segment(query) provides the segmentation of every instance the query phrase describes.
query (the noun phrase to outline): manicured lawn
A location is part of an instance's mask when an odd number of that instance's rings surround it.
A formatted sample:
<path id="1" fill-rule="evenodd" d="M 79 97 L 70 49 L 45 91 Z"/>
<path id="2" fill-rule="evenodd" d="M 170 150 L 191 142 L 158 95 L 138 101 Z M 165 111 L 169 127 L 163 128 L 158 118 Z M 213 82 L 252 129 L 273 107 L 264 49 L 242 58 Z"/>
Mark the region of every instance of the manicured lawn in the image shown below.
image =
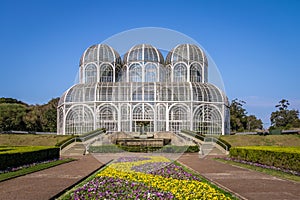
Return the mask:
<path id="1" fill-rule="evenodd" d="M 44 135 L 26 134 L 0 134 L 0 146 L 55 146 L 58 144 L 62 143 L 62 142 L 72 138 L 73 136 L 53 135 Z"/>
<path id="2" fill-rule="evenodd" d="M 188 171 L 183 167 L 177 163 L 173 163 L 168 158 L 157 156 L 148 156 L 144 157 L 124 157 L 116 160 L 101 170 L 85 181 L 69 191 L 58 199 L 237 199 L 229 193 L 224 191 L 209 183 L 197 174 L 192 173 Z"/>
<path id="3" fill-rule="evenodd" d="M 3 173 L 0 174 L 0 182 L 3 181 L 21 176 L 38 171 L 46 169 L 52 167 L 69 162 L 73 161 L 75 159 L 71 159 L 69 158 L 67 159 L 59 160 L 43 163 L 38 164 L 29 166 L 27 167 L 22 168 L 16 171 L 14 171 Z"/>
<path id="4" fill-rule="evenodd" d="M 296 146 L 300 146 L 300 135 L 268 135 L 264 136 L 256 135 L 225 135 L 219 137 L 224 140 L 230 144 L 234 147 L 239 146 L 291 146 L 289 147 Z"/>

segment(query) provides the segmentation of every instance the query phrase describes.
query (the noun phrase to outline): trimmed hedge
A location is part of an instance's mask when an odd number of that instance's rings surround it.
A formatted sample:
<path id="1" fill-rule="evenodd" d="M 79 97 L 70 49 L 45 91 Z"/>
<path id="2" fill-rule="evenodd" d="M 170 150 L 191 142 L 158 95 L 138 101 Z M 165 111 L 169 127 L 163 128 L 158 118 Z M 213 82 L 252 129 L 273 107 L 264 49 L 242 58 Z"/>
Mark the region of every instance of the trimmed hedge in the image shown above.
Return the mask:
<path id="1" fill-rule="evenodd" d="M 231 147 L 230 152 L 230 156 L 238 159 L 267 165 L 300 172 L 300 147 L 284 147 L 264 146 L 251 146 L 247 147 Z"/>
<path id="2" fill-rule="evenodd" d="M 100 146 L 89 146 L 88 152 L 93 153 L 117 153 L 122 152 L 124 151 L 117 146 L 115 145 L 102 145 Z"/>
<path id="3" fill-rule="evenodd" d="M 57 147 L 34 146 L 27 146 L 25 147 L 0 147 L 0 170 L 5 170 L 9 168 L 22 166 L 23 165 L 31 164 L 37 162 L 47 161 L 48 160 L 59 159 L 59 148 Z"/>
<path id="4" fill-rule="evenodd" d="M 167 145 L 163 147 L 153 147 L 147 146 L 149 147 L 143 146 L 127 146 L 107 145 L 103 145 L 101 146 L 90 146 L 88 151 L 91 153 L 115 153 L 127 151 L 128 152 L 151 152 L 170 153 L 182 153 L 187 152 L 191 153 L 195 152 L 199 152 L 199 147 L 197 146 L 177 146 Z"/>

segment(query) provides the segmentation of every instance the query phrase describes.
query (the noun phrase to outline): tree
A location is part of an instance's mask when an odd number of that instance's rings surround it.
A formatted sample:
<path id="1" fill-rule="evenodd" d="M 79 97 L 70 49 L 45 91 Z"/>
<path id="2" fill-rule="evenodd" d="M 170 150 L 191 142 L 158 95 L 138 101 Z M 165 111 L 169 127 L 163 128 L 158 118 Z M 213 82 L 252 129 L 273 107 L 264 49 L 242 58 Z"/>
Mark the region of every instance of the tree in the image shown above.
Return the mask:
<path id="1" fill-rule="evenodd" d="M 230 122 L 231 130 L 234 131 L 244 131 L 244 127 L 245 127 L 247 122 L 246 117 L 246 111 L 243 107 L 243 106 L 245 103 L 244 101 L 236 99 L 233 99 L 230 106 Z"/>
<path id="2" fill-rule="evenodd" d="M 279 101 L 279 104 L 275 106 L 278 110 L 274 112 L 271 113 L 271 117 L 270 118 L 271 122 L 271 126 L 270 129 L 284 129 L 299 128 L 300 126 L 299 111 L 297 110 L 291 109 L 293 110 L 289 110 L 288 107 L 291 104 L 285 99 L 281 99 L 283 100 Z"/>
<path id="3" fill-rule="evenodd" d="M 40 132 L 38 131 L 43 131 L 43 129 L 41 121 L 41 114 L 40 110 L 38 106 L 32 106 L 28 109 L 30 110 L 25 114 L 23 118 L 26 125 L 26 131 L 35 131 Z"/>
<path id="4" fill-rule="evenodd" d="M 243 107 L 246 102 L 241 100 L 235 99 L 233 100 L 232 101 L 230 107 L 230 121 L 231 131 L 236 132 L 250 131 L 252 130 L 261 129 L 263 128 L 263 124 L 262 121 L 255 116 L 253 115 L 248 116 L 246 111 Z"/>
<path id="5" fill-rule="evenodd" d="M 21 104 L 27 106 L 29 105 L 25 103 L 16 99 L 10 98 L 1 97 L 0 100 L 0 104 L 5 103 L 13 104 L 11 103 L 17 104 Z"/>
<path id="6" fill-rule="evenodd" d="M 52 99 L 46 104 L 41 107 L 42 113 L 41 120 L 43 128 L 43 131 L 50 132 L 56 132 L 57 128 L 57 108 L 59 100 L 59 98 L 56 98 Z"/>
<path id="7" fill-rule="evenodd" d="M 289 100 L 283 99 L 279 101 L 279 104 L 278 104 L 274 107 L 279 108 L 280 111 L 284 110 L 288 110 L 287 109 L 290 104 L 288 101 Z"/>
<path id="8" fill-rule="evenodd" d="M 0 106 L 0 131 L 4 131 L 17 130 L 17 131 L 21 130 L 25 130 L 26 126 L 23 120 L 23 117 L 26 113 L 28 108 L 24 105 L 15 103 L 1 103 Z"/>
<path id="9" fill-rule="evenodd" d="M 250 130 L 262 129 L 263 127 L 263 123 L 261 119 L 257 119 L 257 117 L 253 115 L 249 115 L 251 116 L 247 116 L 247 130 L 251 131 Z"/>
<path id="10" fill-rule="evenodd" d="M 21 101 L 11 98 L 6 98 L 2 97 L 4 98 L 0 98 L 0 131 L 20 130 L 25 131 L 31 131 L 52 132 L 56 132 L 57 107 L 59 98 L 51 99 L 47 104 L 39 105 L 29 105 Z"/>

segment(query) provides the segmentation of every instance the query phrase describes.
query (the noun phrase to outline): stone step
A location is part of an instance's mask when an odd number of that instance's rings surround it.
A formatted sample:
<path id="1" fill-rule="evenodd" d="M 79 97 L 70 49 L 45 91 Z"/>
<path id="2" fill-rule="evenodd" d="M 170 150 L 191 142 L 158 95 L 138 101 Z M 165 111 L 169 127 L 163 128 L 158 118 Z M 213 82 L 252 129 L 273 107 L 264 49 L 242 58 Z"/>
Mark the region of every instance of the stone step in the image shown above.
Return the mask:
<path id="1" fill-rule="evenodd" d="M 84 145 L 84 144 L 77 142 L 75 143 L 73 143 L 63 149 L 61 153 L 62 156 L 73 156 L 84 155 L 86 153 L 86 149 Z"/>
<path id="2" fill-rule="evenodd" d="M 199 152 L 203 155 L 224 155 L 225 153 L 219 149 L 214 146 L 214 143 L 205 143 L 201 145 L 201 152 Z"/>

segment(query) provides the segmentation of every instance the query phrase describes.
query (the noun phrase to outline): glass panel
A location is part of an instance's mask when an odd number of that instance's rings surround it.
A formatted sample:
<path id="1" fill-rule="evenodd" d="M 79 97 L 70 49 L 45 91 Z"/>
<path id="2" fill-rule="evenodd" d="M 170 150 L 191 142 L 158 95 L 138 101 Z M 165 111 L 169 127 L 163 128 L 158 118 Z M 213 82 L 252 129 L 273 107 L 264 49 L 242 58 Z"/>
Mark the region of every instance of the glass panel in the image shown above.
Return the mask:
<path id="1" fill-rule="evenodd" d="M 201 71 L 201 67 L 200 65 L 195 63 L 196 64 L 192 64 L 190 71 L 190 81 L 193 82 L 202 82 Z"/>
<path id="2" fill-rule="evenodd" d="M 142 66 L 141 66 L 138 64 L 134 64 L 130 66 L 129 74 L 129 78 L 130 82 L 142 82 Z"/>
<path id="3" fill-rule="evenodd" d="M 85 83 L 92 83 L 97 82 L 97 68 L 94 64 L 90 64 L 86 66 L 85 71 Z"/>
<path id="4" fill-rule="evenodd" d="M 157 80 L 157 69 L 156 65 L 152 64 L 147 64 L 145 68 L 145 82 L 156 82 Z"/>
<path id="5" fill-rule="evenodd" d="M 176 65 L 175 64 L 174 71 L 174 77 L 173 81 L 176 82 L 186 82 L 187 78 L 187 69 L 185 65 L 181 63 Z"/>
<path id="6" fill-rule="evenodd" d="M 100 68 L 100 82 L 113 82 L 113 70 L 112 66 L 111 66 L 107 64 L 103 65 Z"/>

